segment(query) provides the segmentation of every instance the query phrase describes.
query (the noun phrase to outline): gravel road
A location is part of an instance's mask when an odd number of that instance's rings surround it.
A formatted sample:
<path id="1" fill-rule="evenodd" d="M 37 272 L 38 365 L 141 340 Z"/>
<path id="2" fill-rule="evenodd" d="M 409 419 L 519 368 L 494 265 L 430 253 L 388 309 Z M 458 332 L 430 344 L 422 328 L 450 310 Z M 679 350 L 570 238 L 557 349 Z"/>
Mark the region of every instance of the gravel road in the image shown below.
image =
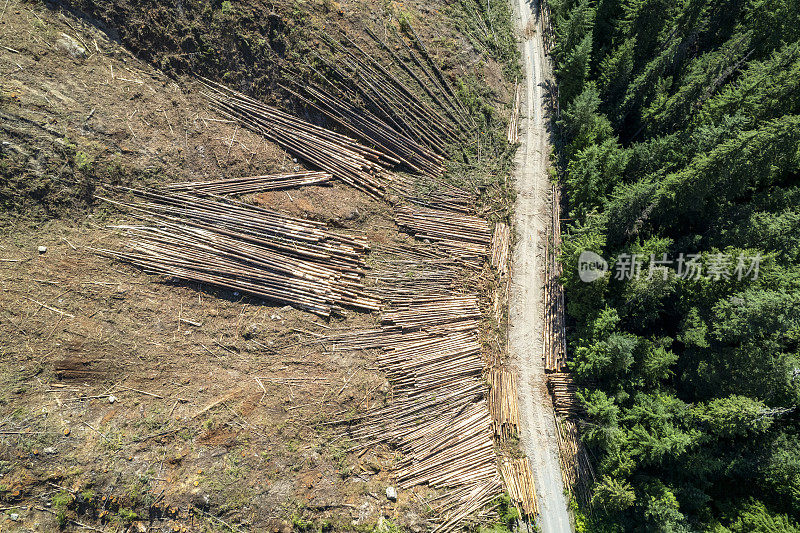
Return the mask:
<path id="1" fill-rule="evenodd" d="M 551 68 L 545 54 L 536 18 L 537 8 L 536 1 L 515 0 L 516 19 L 523 39 L 523 62 L 525 78 L 520 124 L 520 139 L 522 144 L 517 154 L 515 174 L 518 195 L 515 210 L 517 241 L 513 258 L 510 315 L 509 347 L 513 365 L 518 370 L 520 402 L 521 446 L 531 461 L 540 509 L 538 525 L 543 533 L 572 532 L 572 527 L 560 469 L 554 414 L 551 400 L 546 388 L 542 351 L 542 327 L 544 244 L 546 224 L 549 211 L 547 166 L 550 146 L 547 119 L 544 114 L 543 81 L 552 78 Z"/>

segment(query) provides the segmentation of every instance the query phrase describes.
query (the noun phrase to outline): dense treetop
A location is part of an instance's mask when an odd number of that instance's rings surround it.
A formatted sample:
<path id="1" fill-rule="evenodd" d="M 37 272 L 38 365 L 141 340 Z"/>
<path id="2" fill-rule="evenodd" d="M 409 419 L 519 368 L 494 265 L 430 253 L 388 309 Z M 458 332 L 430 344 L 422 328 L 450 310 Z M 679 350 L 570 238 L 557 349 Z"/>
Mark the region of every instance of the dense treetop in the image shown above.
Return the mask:
<path id="1" fill-rule="evenodd" d="M 795 0 L 558 0 L 551 2 L 558 37 L 554 55 L 560 88 L 560 154 L 568 216 L 563 254 L 573 372 L 585 388 L 582 395 L 589 414 L 583 438 L 597 460 L 598 478 L 593 495 L 591 528 L 603 531 L 800 531 L 800 347 L 800 4 Z M 609 271 L 590 284 L 579 279 L 579 256 L 588 249 L 608 259 Z"/>

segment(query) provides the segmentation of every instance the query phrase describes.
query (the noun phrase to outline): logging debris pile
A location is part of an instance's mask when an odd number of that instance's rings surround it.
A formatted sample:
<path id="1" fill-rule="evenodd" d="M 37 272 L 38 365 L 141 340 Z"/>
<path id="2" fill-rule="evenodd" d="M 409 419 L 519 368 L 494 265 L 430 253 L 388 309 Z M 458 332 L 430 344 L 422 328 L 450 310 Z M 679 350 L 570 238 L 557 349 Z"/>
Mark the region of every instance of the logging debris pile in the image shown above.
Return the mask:
<path id="1" fill-rule="evenodd" d="M 487 253 L 491 240 L 491 233 L 488 223 L 485 219 L 469 215 L 434 209 L 402 206 L 396 210 L 396 220 L 398 225 L 412 233 L 416 238 L 428 240 L 435 243 L 449 253 L 471 267 L 480 268 Z"/>
<path id="2" fill-rule="evenodd" d="M 120 202 L 97 196 L 130 212 L 133 217 L 142 221 L 142 225 L 115 226 L 128 232 L 131 238 L 126 251 L 101 249 L 95 251 L 139 267 L 149 272 L 242 292 L 282 304 L 286 304 L 327 317 L 346 306 L 371 311 L 379 310 L 379 301 L 363 288 L 364 258 L 369 246 L 364 238 L 327 231 L 324 223 L 302 220 L 247 204 L 219 197 L 201 196 L 184 193 L 131 189 L 119 189 L 139 199 L 138 203 Z"/>
<path id="3" fill-rule="evenodd" d="M 327 172 L 344 182 L 377 198 L 383 198 L 388 184 L 393 178 L 387 168 L 397 165 L 400 161 L 378 150 L 365 146 L 346 136 L 318 126 L 209 80 L 203 80 L 209 92 L 204 93 L 218 112 L 259 133 L 290 153 Z"/>
<path id="4" fill-rule="evenodd" d="M 280 190 L 305 186 L 325 184 L 332 179 L 331 174 L 324 172 L 309 171 L 304 172 L 276 175 L 267 175 L 243 177 L 208 181 L 183 182 L 166 185 L 162 188 L 169 191 L 186 191 L 208 193 L 219 195 L 257 193 L 272 190 Z"/>
<path id="5" fill-rule="evenodd" d="M 522 516 L 533 516 L 538 514 L 538 503 L 534 487 L 534 482 L 529 460 L 527 457 L 515 459 L 507 459 L 502 462 L 500 468 L 508 490 L 509 496 L 521 512 Z"/>

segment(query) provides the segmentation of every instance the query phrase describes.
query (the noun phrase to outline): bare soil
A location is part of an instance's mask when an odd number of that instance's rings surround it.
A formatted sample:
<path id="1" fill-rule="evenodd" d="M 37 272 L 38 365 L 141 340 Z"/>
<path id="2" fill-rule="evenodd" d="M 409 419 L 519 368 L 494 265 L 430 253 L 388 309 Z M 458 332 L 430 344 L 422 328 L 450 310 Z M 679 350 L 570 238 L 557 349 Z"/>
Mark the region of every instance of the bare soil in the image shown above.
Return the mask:
<path id="1" fill-rule="evenodd" d="M 378 316 L 352 312 L 329 323 L 303 312 L 203 286 L 152 276 L 95 254 L 91 248 L 120 248 L 124 236 L 107 226 L 127 220 L 124 215 L 95 197 L 104 194 L 101 183 L 140 186 L 298 170 L 300 165 L 276 146 L 210 112 L 197 83 L 177 74 L 206 64 L 201 74 L 215 76 L 274 100 L 269 53 L 255 51 L 261 37 L 288 55 L 305 30 L 287 31 L 296 21 L 266 3 L 252 2 L 249 25 L 232 34 L 224 12 L 191 11 L 188 1 L 146 9 L 124 2 L 71 2 L 69 9 L 50 4 L 10 0 L 0 3 L 0 265 L 0 489 L 2 530 L 39 531 L 80 530 L 83 523 L 104 531 L 179 530 L 371 530 L 385 519 L 419 532 L 425 526 L 427 489 L 401 492 L 397 503 L 385 498 L 394 451 L 377 447 L 355 452 L 344 428 L 329 422 L 387 400 L 388 383 L 375 369 L 373 353 L 328 353 L 311 341 L 332 330 L 375 326 Z M 279 211 L 326 222 L 345 231 L 366 235 L 375 244 L 401 240 L 388 206 L 340 184 L 260 194 L 251 200 Z M 505 100 L 510 92 L 495 63 L 478 64 L 475 53 L 453 35 L 430 2 L 414 2 L 402 7 L 416 18 L 418 30 L 448 69 L 479 69 Z M 340 29 L 372 17 L 373 2 L 303 2 L 295 8 L 319 19 L 332 18 Z M 231 51 L 217 63 L 198 60 L 216 38 L 218 48 Z"/>

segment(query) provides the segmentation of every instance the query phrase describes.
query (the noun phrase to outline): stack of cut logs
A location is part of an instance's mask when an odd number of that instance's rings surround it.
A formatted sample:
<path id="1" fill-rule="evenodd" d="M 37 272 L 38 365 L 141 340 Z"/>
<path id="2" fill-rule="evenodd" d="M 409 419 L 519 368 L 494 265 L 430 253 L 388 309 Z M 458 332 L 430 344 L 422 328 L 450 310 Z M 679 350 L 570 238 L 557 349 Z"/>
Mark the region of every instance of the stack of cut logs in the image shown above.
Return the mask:
<path id="1" fill-rule="evenodd" d="M 362 282 L 364 265 L 363 256 L 368 248 L 364 239 L 328 232 L 323 223 L 301 220 L 232 200 L 180 193 L 133 189 L 123 190 L 146 202 L 126 203 L 98 197 L 129 210 L 134 217 L 142 220 L 142 225 L 117 226 L 131 233 L 127 251 L 103 250 L 98 251 L 152 272 L 180 279 L 243 292 L 282 304 L 288 304 L 326 317 L 345 306 L 378 311 L 379 301 L 364 290 Z"/>
<path id="2" fill-rule="evenodd" d="M 394 181 L 393 188 L 398 195 L 415 204 L 424 207 L 467 214 L 474 211 L 475 195 L 445 182 L 441 179 L 420 176 L 412 183 L 413 189 L 406 187 L 401 190 Z"/>
<path id="3" fill-rule="evenodd" d="M 594 471 L 586 449 L 581 442 L 576 421 L 571 419 L 564 419 L 557 417 L 556 419 L 562 476 L 566 487 L 587 506 L 589 506 L 591 497 L 591 488 L 595 480 Z"/>
<path id="4" fill-rule="evenodd" d="M 493 367 L 489 373 L 489 408 L 492 418 L 492 423 L 495 435 L 499 439 L 507 439 L 517 435 L 519 424 L 519 413 L 518 409 L 516 376 L 505 367 Z"/>
<path id="5" fill-rule="evenodd" d="M 205 94 L 219 112 L 269 139 L 288 152 L 329 173 L 340 180 L 378 198 L 383 198 L 387 184 L 391 181 L 391 174 L 384 168 L 400 164 L 399 160 L 379 150 L 362 145 L 348 137 L 310 123 L 206 79 L 205 83 L 210 92 Z"/>
<path id="6" fill-rule="evenodd" d="M 327 38 L 327 42 L 336 58 L 335 63 L 317 54 L 316 58 L 323 66 L 324 74 L 313 69 L 317 81 L 294 82 L 294 88 L 283 87 L 289 92 L 359 138 L 392 156 L 417 173 L 435 176 L 442 175 L 447 143 L 458 143 L 471 122 L 469 115 L 456 97 L 446 78 L 411 29 L 410 34 L 414 47 L 409 46 L 402 37 L 398 41 L 418 69 L 413 69 L 398 54 L 398 47 L 386 43 L 373 32 L 367 29 L 376 42 L 386 50 L 393 61 L 409 75 L 408 81 L 402 81 L 377 59 L 374 53 L 369 53 L 345 35 L 346 47 L 332 38 Z M 418 96 L 420 89 L 427 94 L 433 106 Z M 427 64 L 419 56 L 413 47 L 425 57 Z"/>
<path id="7" fill-rule="evenodd" d="M 375 260 L 376 266 L 370 271 L 368 279 L 374 281 L 373 290 L 384 299 L 393 301 L 418 297 L 447 296 L 455 291 L 462 276 L 462 268 L 448 255 L 433 246 L 420 243 L 414 246 L 405 244 L 389 245 L 381 245 L 373 251 L 372 256 Z"/>
<path id="8" fill-rule="evenodd" d="M 404 302 L 393 301 L 390 306 L 383 314 L 383 322 L 400 327 L 404 331 L 455 323 L 463 323 L 481 318 L 477 303 L 477 298 L 473 295 L 458 296 L 423 298 L 411 298 Z"/>
<path id="9" fill-rule="evenodd" d="M 500 327 L 505 323 L 504 316 L 508 306 L 510 287 L 509 264 L 510 248 L 510 229 L 505 223 L 499 222 L 495 224 L 492 239 L 490 257 L 492 266 L 499 275 L 499 278 L 493 291 L 492 300 L 492 307 L 493 313 L 497 326 Z"/>
<path id="10" fill-rule="evenodd" d="M 508 274 L 509 257 L 510 247 L 510 229 L 505 223 L 499 222 L 495 225 L 491 243 L 491 265 L 503 276 Z"/>
<path id="11" fill-rule="evenodd" d="M 553 49 L 555 46 L 555 31 L 553 25 L 550 4 L 546 1 L 540 2 L 540 14 L 542 33 L 542 37 L 545 54 L 551 54 Z"/>
<path id="12" fill-rule="evenodd" d="M 400 35 L 395 44 L 390 41 L 382 41 L 373 31 L 367 30 L 373 38 L 390 56 L 396 65 L 400 67 L 420 89 L 422 89 L 444 114 L 451 131 L 446 133 L 446 137 L 455 140 L 459 138 L 456 132 L 467 132 L 474 126 L 474 122 L 469 113 L 456 96 L 454 91 L 447 78 L 441 71 L 416 33 L 406 22 L 407 33 L 411 40 L 413 46 L 409 46 Z M 417 71 L 409 67 L 407 57 L 417 67 Z M 402 51 L 406 54 L 405 58 L 401 56 Z"/>
<path id="13" fill-rule="evenodd" d="M 545 267 L 545 279 L 544 312 L 545 318 L 543 336 L 543 357 L 546 372 L 562 372 L 566 370 L 566 339 L 564 321 L 564 291 L 560 281 L 562 273 L 562 266 L 558 258 L 561 243 L 560 224 L 560 198 L 559 189 L 554 183 L 551 190 L 552 194 L 552 202 L 550 226 L 552 242 L 547 243 Z"/>
<path id="14" fill-rule="evenodd" d="M 536 496 L 531 468 L 528 458 L 523 457 L 514 460 L 508 459 L 504 460 L 501 464 L 501 470 L 509 495 L 511 499 L 520 511 L 521 515 L 531 517 L 538 514 L 538 502 Z"/>
<path id="15" fill-rule="evenodd" d="M 379 367 L 384 370 L 392 386 L 392 404 L 365 412 L 353 430 L 353 437 L 370 446 L 380 442 L 393 443 L 403 452 L 405 459 L 398 464 L 395 472 L 400 488 L 409 488 L 421 484 L 448 489 L 449 497 L 435 506 L 443 518 L 441 529 L 446 531 L 497 496 L 502 488 L 497 476 L 491 424 L 485 399 L 485 385 L 481 378 L 484 369 L 477 333 L 479 312 L 476 298 L 452 296 L 407 303 L 384 311 L 382 329 L 334 334 L 320 341 L 332 350 L 380 348 L 385 352 L 378 358 Z"/>
<path id="16" fill-rule="evenodd" d="M 481 218 L 464 214 L 432 209 L 405 206 L 397 209 L 396 218 L 398 225 L 408 230 L 418 238 L 430 240 L 466 264 L 479 268 L 486 256 L 491 239 L 491 232 L 487 221 Z"/>
<path id="17" fill-rule="evenodd" d="M 324 172 L 310 172 L 305 172 L 277 175 L 266 175 L 235 178 L 207 181 L 173 183 L 163 188 L 170 191 L 186 191 L 215 194 L 219 195 L 256 193 L 271 190 L 278 190 L 326 183 L 332 179 L 331 174 Z"/>
<path id="18" fill-rule="evenodd" d="M 521 98 L 521 87 L 518 81 L 515 85 L 514 97 L 512 103 L 512 111 L 507 130 L 507 140 L 509 144 L 516 144 L 519 139 L 518 133 L 519 129 L 519 118 Z"/>
<path id="19" fill-rule="evenodd" d="M 580 417 L 585 415 L 585 411 L 578 400 L 576 395 L 578 388 L 572 380 L 571 374 L 567 373 L 550 373 L 546 375 L 547 385 L 553 399 L 554 408 L 557 414 L 563 417 L 568 418 L 576 416 Z"/>
<path id="20" fill-rule="evenodd" d="M 473 513 L 483 508 L 503 491 L 503 481 L 498 475 L 493 435 L 502 441 L 517 434 L 519 423 L 516 381 L 512 372 L 498 366 L 487 368 L 478 335 L 480 315 L 477 296 L 457 293 L 461 267 L 453 266 L 451 258 L 434 246 L 381 245 L 375 254 L 379 267 L 368 274 L 382 292 L 393 294 L 384 306 L 381 329 L 338 332 L 316 340 L 332 351 L 381 349 L 377 361 L 392 385 L 391 404 L 366 411 L 353 420 L 352 437 L 364 447 L 383 442 L 394 444 L 404 454 L 395 471 L 399 488 L 409 488 L 423 484 L 447 490 L 447 495 L 430 503 L 441 519 L 437 531 L 451 531 Z M 504 480 L 522 512 L 531 515 L 536 513 L 535 492 L 527 461 L 509 463 Z M 447 265 L 446 274 L 424 283 L 426 261 Z M 411 268 L 410 283 L 403 279 L 401 267 Z M 418 280 L 423 282 L 417 291 L 413 286 Z M 498 238 L 501 243 L 508 240 L 507 236 Z"/>
<path id="21" fill-rule="evenodd" d="M 486 400 L 486 385 L 482 377 L 485 370 L 478 335 L 480 313 L 475 295 L 458 295 L 453 291 L 449 277 L 439 289 L 429 284 L 427 295 L 416 294 L 402 285 L 383 312 L 381 329 L 335 333 L 318 340 L 330 350 L 381 349 L 377 364 L 386 374 L 392 386 L 391 404 L 365 412 L 355 420 L 351 435 L 365 447 L 384 442 L 397 446 L 404 456 L 395 469 L 398 486 L 404 489 L 424 484 L 448 490 L 446 496 L 430 504 L 440 517 L 439 531 L 450 531 L 473 513 L 483 508 L 502 492 L 502 482 L 498 475 L 495 457 L 492 423 Z M 409 256 L 421 260 L 443 257 L 440 251 L 423 245 Z M 410 251 L 408 246 L 386 246 L 381 252 L 394 251 L 399 255 Z"/>
<path id="22" fill-rule="evenodd" d="M 587 452 L 580 440 L 576 422 L 587 414 L 577 398 L 577 387 L 567 371 L 566 358 L 566 337 L 564 327 L 564 292 L 559 280 L 562 272 L 560 263 L 557 258 L 561 243 L 560 224 L 560 198 L 558 185 L 552 184 L 552 204 L 550 226 L 551 241 L 547 245 L 545 272 L 545 303 L 544 352 L 543 357 L 547 374 L 547 386 L 552 397 L 556 418 L 561 463 L 565 486 L 588 506 L 590 497 L 590 487 L 594 480 L 594 475 Z"/>

